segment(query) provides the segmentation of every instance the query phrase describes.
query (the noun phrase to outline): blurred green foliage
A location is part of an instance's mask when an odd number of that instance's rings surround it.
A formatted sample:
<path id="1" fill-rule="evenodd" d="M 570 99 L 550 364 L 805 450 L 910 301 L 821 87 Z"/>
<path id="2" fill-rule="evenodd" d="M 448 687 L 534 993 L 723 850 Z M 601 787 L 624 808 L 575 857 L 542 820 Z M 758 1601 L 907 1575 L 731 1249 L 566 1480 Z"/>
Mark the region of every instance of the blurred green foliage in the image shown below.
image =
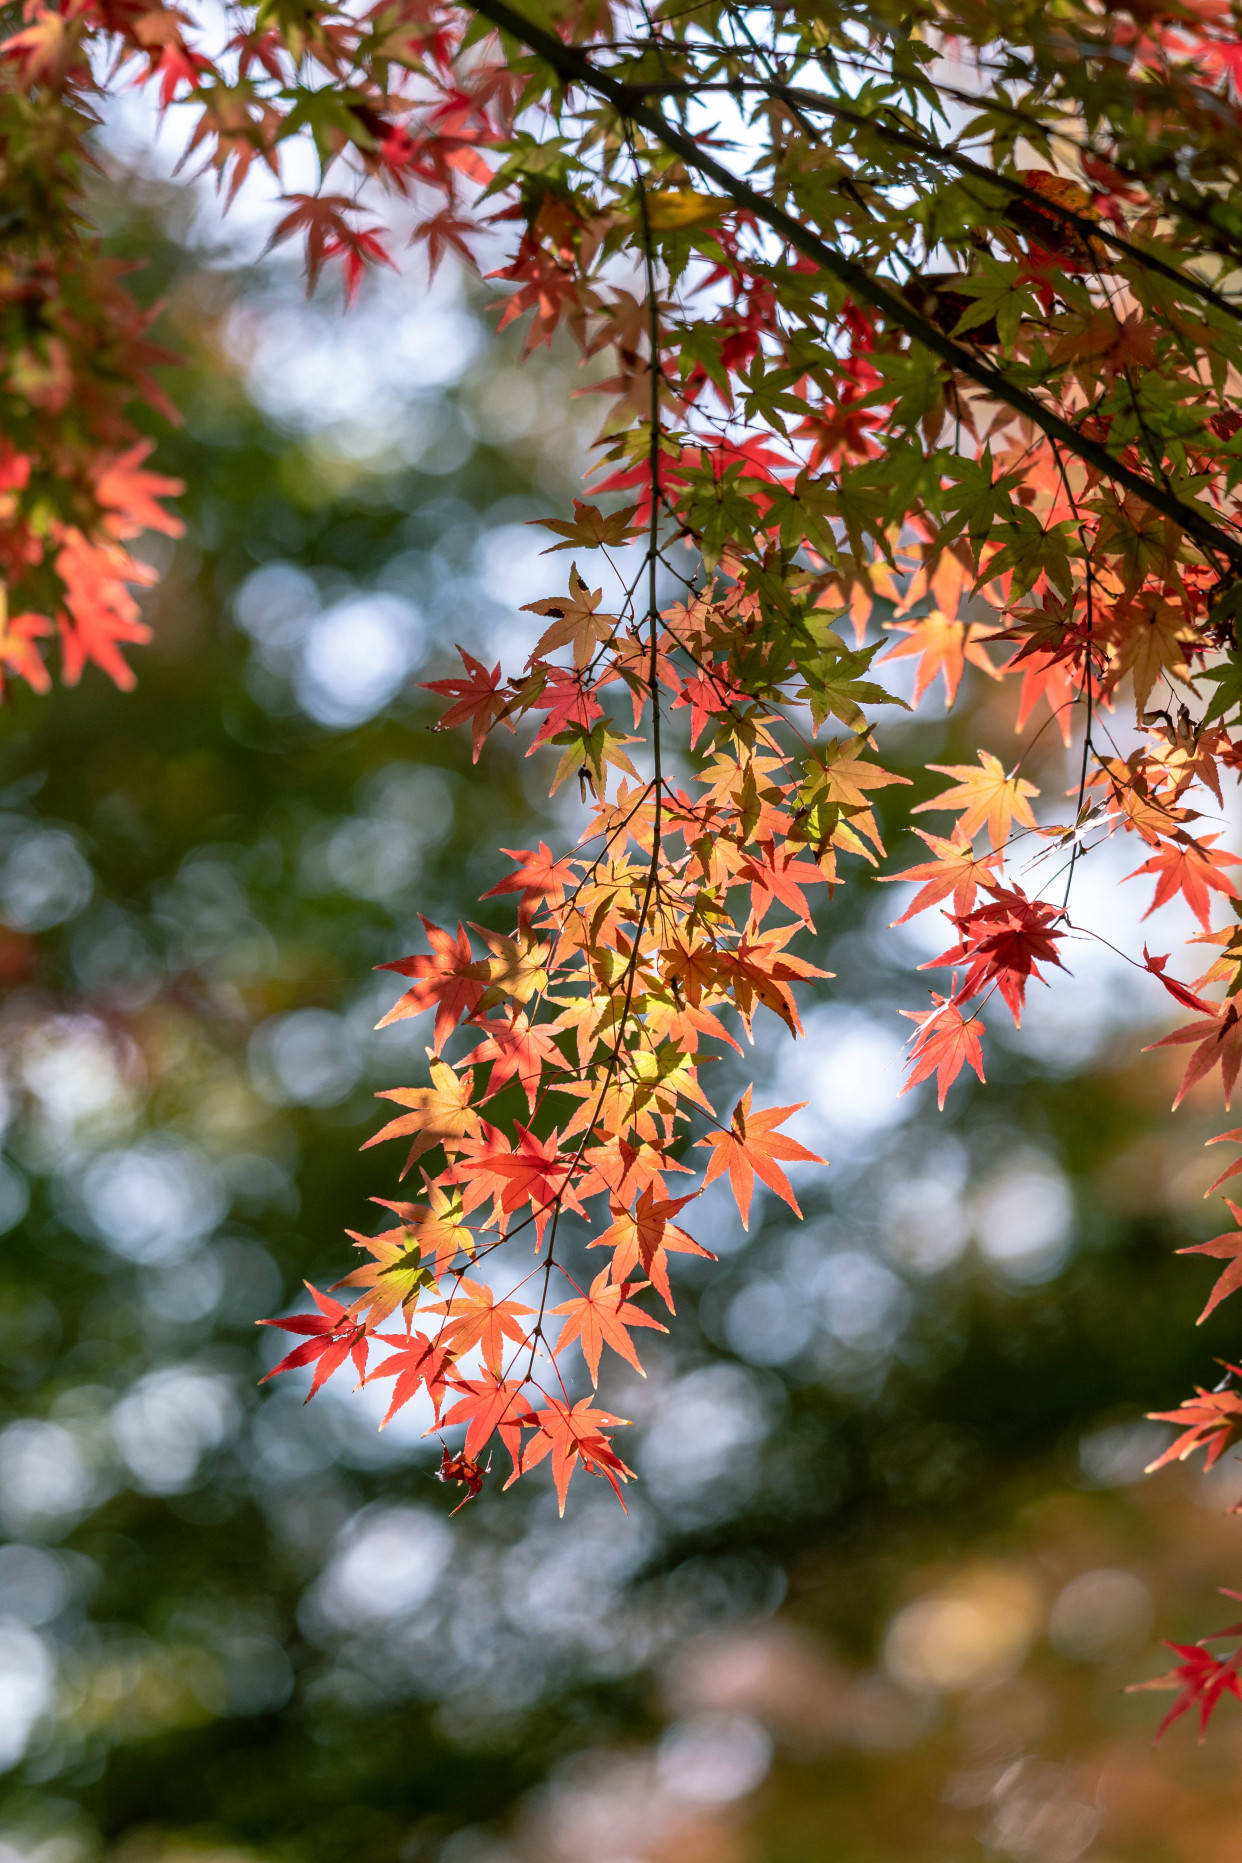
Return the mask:
<path id="1" fill-rule="evenodd" d="M 166 209 L 129 204 L 114 226 L 187 358 L 172 388 L 186 425 L 161 439 L 160 467 L 185 477 L 188 536 L 167 555 L 132 696 L 99 681 L 9 707 L 0 738 L 0 904 L 8 1158 L 1 1175 L 0 1647 L 0 1860 L 267 1858 L 296 1863 L 632 1863 L 637 1859 L 954 1863 L 985 1851 L 1027 1863 L 1156 1863 L 1230 1856 L 1229 1729 L 1205 1758 L 1173 1745 L 1151 1760 L 1152 1699 L 1119 1691 L 1159 1666 L 1152 1631 L 1199 1634 L 1233 1555 L 1229 1530 L 1176 1474 L 1135 1485 L 1163 1433 L 1140 1424 L 1142 1409 L 1175 1402 L 1229 1345 L 1228 1314 L 1194 1335 L 1195 1272 L 1170 1253 L 1196 1224 L 1192 1121 L 1169 1127 L 1164 1074 L 1136 1057 L 1144 1007 L 1079 1003 L 1080 1028 L 993 1049 L 988 1087 L 896 1102 L 883 1048 L 923 952 L 876 933 L 895 908 L 885 888 L 849 886 L 832 902 L 819 959 L 831 969 L 799 1054 L 762 1044 L 756 1062 L 828 1124 L 833 1171 L 804 1185 L 805 1225 L 772 1211 L 748 1240 L 716 1206 L 718 1265 L 681 1263 L 676 1331 L 653 1352 L 650 1387 L 617 1377 L 606 1401 L 636 1420 L 638 1484 L 627 1519 L 605 1495 L 576 1493 L 563 1526 L 538 1479 L 446 1518 L 458 1496 L 435 1485 L 436 1445 L 400 1423 L 380 1437 L 374 1401 L 256 1384 L 275 1355 L 253 1322 L 342 1274 L 369 1195 L 394 1194 L 396 1161 L 357 1149 L 375 1125 L 373 1090 L 416 1077 L 425 1030 L 372 1031 L 396 990 L 371 968 L 416 946 L 419 919 L 505 918 L 477 898 L 499 874 L 498 847 L 572 834 L 572 801 L 550 809 L 519 741 L 494 743 L 476 770 L 416 682 L 443 669 L 455 638 L 498 656 L 530 554 L 516 526 L 566 502 L 581 441 L 549 412 L 571 387 L 554 357 L 520 377 L 466 299 L 445 293 L 422 320 L 397 282 L 350 327 L 278 272 L 240 273 L 164 232 Z M 909 769 L 969 752 L 971 709 L 905 730 Z"/>

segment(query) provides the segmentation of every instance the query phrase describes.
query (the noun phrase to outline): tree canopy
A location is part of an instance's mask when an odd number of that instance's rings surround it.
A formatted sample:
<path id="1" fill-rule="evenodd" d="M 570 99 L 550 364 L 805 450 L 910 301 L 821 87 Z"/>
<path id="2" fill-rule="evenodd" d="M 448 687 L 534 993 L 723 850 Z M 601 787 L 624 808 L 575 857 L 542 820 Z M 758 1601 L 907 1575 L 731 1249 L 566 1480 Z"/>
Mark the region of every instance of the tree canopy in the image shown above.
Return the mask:
<path id="1" fill-rule="evenodd" d="M 1081 863 L 1102 843 L 1130 836 L 1155 910 L 1180 896 L 1208 953 L 1200 976 L 1131 935 L 1127 958 L 1192 1017 L 1159 1044 L 1188 1052 L 1177 1098 L 1218 1074 L 1226 1106 L 1242 1060 L 1242 917 L 1220 822 L 1240 718 L 1239 607 L 1239 23 L 1228 6 L 983 8 L 564 8 L 266 5 L 198 19 L 191 8 L 30 3 L 3 46 L 6 367 L 0 409 L 6 676 L 46 690 L 51 646 L 66 684 L 93 665 L 124 686 L 148 630 L 133 592 L 153 580 L 136 540 L 178 524 L 135 406 L 162 411 L 161 355 L 114 259 L 84 220 L 94 120 L 118 86 L 141 81 L 231 196 L 266 169 L 286 195 L 273 240 L 302 242 L 310 287 L 338 268 L 349 299 L 407 237 L 427 258 L 481 264 L 527 351 L 567 339 L 602 410 L 589 495 L 540 519 L 555 564 L 509 667 L 464 650 L 431 684 L 481 760 L 499 731 L 521 731 L 587 816 L 576 843 L 517 849 L 488 892 L 513 904 L 508 927 L 426 924 L 426 949 L 386 964 L 408 981 L 386 1022 L 432 1013 L 427 1070 L 372 1142 L 404 1140 L 407 1197 L 385 1182 L 388 1227 L 357 1239 L 365 1260 L 308 1310 L 271 1323 L 295 1336 L 280 1367 L 391 1382 L 390 1416 L 416 1398 L 449 1430 L 441 1472 L 470 1498 L 499 1459 L 510 1483 L 546 1460 L 562 1507 L 576 1471 L 625 1487 L 620 1419 L 595 1399 L 605 1349 L 630 1363 L 674 1309 L 669 1257 L 707 1252 L 692 1232 L 694 1198 L 726 1180 L 745 1226 L 758 1186 L 799 1210 L 789 1168 L 823 1163 L 787 1126 L 797 1105 L 760 1106 L 724 1062 L 764 1008 L 799 1035 L 799 996 L 826 974 L 798 949 L 839 888 L 884 858 L 882 792 L 911 786 L 885 742 L 939 680 L 950 704 L 967 672 L 998 684 L 968 761 L 928 766 L 947 783 L 909 808 L 933 818 L 908 911 L 949 918 L 929 1005 L 912 1008 L 911 1084 L 986 1072 L 983 1013 L 1020 1022 L 1029 983 L 1052 983 L 1096 927 L 1076 906 Z M 1181 1406 L 1172 1455 L 1224 1453 L 1242 1430 L 1233 1370 Z M 1240 1692 L 1234 1657 L 1180 1646 L 1174 1714 Z M 1206 1311 L 1236 1285 L 1240 1230 L 1193 1247 L 1224 1264 Z M 1031 779 L 1059 738 L 1069 754 L 1068 795 Z M 917 660 L 907 699 L 886 689 L 887 664 Z"/>

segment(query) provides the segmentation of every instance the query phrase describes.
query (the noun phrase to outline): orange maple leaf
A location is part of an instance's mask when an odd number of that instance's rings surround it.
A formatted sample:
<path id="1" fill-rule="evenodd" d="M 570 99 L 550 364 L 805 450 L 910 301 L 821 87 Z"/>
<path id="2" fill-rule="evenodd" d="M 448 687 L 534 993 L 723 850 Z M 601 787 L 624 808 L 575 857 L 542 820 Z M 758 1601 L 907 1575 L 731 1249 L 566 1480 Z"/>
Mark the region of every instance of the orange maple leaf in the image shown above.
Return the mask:
<path id="1" fill-rule="evenodd" d="M 751 1111 L 752 1088 L 748 1086 L 734 1109 L 730 1127 L 710 1134 L 696 1142 L 713 1150 L 704 1177 L 704 1189 L 727 1171 L 744 1228 L 747 1228 L 754 1180 L 756 1175 L 800 1217 L 801 1212 L 790 1185 L 777 1160 L 828 1163 L 795 1140 L 774 1129 L 806 1103 Z"/>
<path id="2" fill-rule="evenodd" d="M 594 1279 L 587 1294 L 576 1297 L 553 1308 L 552 1313 L 567 1316 L 555 1349 L 557 1354 L 575 1338 L 579 1340 L 593 1383 L 597 1385 L 601 1349 L 606 1344 L 635 1368 L 641 1376 L 646 1376 L 626 1329 L 644 1327 L 667 1332 L 667 1328 L 636 1305 L 628 1296 L 649 1284 L 641 1282 L 609 1283 L 609 1270 L 605 1266 Z"/>
<path id="3" fill-rule="evenodd" d="M 1007 775 L 1000 761 L 991 753 L 983 749 L 978 754 L 981 767 L 928 765 L 929 769 L 958 779 L 957 783 L 934 799 L 916 806 L 912 813 L 935 811 L 959 811 L 962 834 L 971 838 L 986 822 L 992 848 L 1001 849 L 1008 841 L 1015 818 L 1023 827 L 1033 829 L 1037 826 L 1027 798 L 1039 794 L 1037 787 L 1012 773 Z"/>

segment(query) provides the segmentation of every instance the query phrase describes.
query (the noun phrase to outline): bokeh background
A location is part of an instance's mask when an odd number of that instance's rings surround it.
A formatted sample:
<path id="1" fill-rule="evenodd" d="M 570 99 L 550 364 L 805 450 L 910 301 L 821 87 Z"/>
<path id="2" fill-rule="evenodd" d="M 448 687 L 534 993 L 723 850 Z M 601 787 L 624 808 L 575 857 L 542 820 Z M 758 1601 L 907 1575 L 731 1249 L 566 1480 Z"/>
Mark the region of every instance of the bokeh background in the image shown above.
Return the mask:
<path id="1" fill-rule="evenodd" d="M 1185 1724 L 1152 1750 L 1164 1697 L 1124 1691 L 1165 1666 L 1158 1636 L 1197 1636 L 1233 1612 L 1213 1591 L 1242 1577 L 1240 1527 L 1224 1513 L 1242 1480 L 1141 1472 L 1169 1435 L 1142 1413 L 1175 1403 L 1233 1347 L 1230 1311 L 1194 1331 L 1209 1272 L 1172 1254 L 1209 1230 L 1210 1104 L 1168 1115 L 1177 1057 L 1139 1055 L 1164 1024 L 1160 991 L 1088 943 L 1017 1034 L 991 1040 L 987 1089 L 959 1085 L 942 1115 L 927 1088 L 899 1098 L 901 1044 L 939 933 L 885 930 L 909 894 L 864 882 L 833 898 L 816 958 L 837 975 L 805 1000 L 809 1041 L 795 1050 L 768 1028 L 750 1058 L 767 1097 L 810 1102 L 798 1129 L 834 1166 L 799 1178 L 805 1223 L 766 1200 L 747 1239 L 723 1196 L 698 1226 L 720 1263 L 681 1262 L 676 1330 L 648 1348 L 645 1386 L 614 1362 L 606 1402 L 635 1421 L 630 1514 L 581 1478 L 563 1524 L 540 1475 L 448 1518 L 458 1494 L 435 1483 L 438 1444 L 340 1380 L 304 1408 L 305 1378 L 258 1389 L 275 1343 L 253 1325 L 349 1266 L 344 1227 L 368 1227 L 368 1196 L 394 1193 L 396 1159 L 357 1150 L 376 1125 L 375 1089 L 416 1079 L 425 1029 L 373 1030 L 397 987 L 373 966 L 417 947 L 419 919 L 487 918 L 502 846 L 576 835 L 577 800 L 546 801 L 546 769 L 498 739 L 475 769 L 418 681 L 448 672 L 453 643 L 513 658 L 518 605 L 555 587 L 529 519 L 562 511 L 586 461 L 589 426 L 568 360 L 492 336 L 484 297 L 450 271 L 380 280 L 347 318 L 329 290 L 310 305 L 280 255 L 260 261 L 262 203 L 224 223 L 195 188 L 167 186 L 150 151 L 97 208 L 184 361 L 170 383 L 185 426 L 159 435 L 159 467 L 185 477 L 186 538 L 152 542 L 163 573 L 131 695 L 94 678 L 42 701 L 20 692 L 0 717 L 0 1042 L 6 1151 L 0 1170 L 0 1863 L 966 1863 L 1233 1863 L 1242 1850 L 1238 1727 L 1225 1712 L 1202 1749 Z M 888 747 L 930 795 L 925 762 L 970 761 L 998 696 L 981 675 L 953 717 L 892 718 Z M 1075 882 L 1074 915 L 1133 943 L 1142 882 L 1117 899 L 1125 853 L 1104 848 Z M 1054 732 L 1028 766 L 1052 794 L 1070 778 Z M 142 141 L 123 116 L 110 130 L 114 171 Z M 922 847 L 893 823 L 892 868 Z M 1185 927 L 1156 920 L 1156 950 Z"/>

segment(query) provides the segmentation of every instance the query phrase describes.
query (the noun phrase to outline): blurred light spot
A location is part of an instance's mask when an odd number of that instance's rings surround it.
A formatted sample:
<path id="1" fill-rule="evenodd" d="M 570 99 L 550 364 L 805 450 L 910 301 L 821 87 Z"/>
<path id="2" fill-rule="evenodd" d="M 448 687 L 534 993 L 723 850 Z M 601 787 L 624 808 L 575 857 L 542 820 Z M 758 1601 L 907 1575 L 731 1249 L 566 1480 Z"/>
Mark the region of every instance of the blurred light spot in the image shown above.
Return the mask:
<path id="1" fill-rule="evenodd" d="M 354 1518 L 340 1536 L 329 1563 L 305 1595 L 299 1616 L 310 1634 L 339 1634 L 376 1626 L 410 1612 L 426 1602 L 448 1560 L 454 1537 L 445 1522 L 430 1510 L 407 1504 L 366 1510 Z"/>
<path id="2" fill-rule="evenodd" d="M 41 1536 L 54 1535 L 64 1529 L 90 1508 L 98 1494 L 98 1484 L 75 1435 L 63 1426 L 43 1420 L 23 1419 L 0 1431 L 0 1522 L 9 1534 L 37 1533 Z"/>
<path id="3" fill-rule="evenodd" d="M 1019 1863 L 1074 1863 L 1090 1848 L 1100 1826 L 1100 1810 L 1073 1794 L 1074 1780 L 1068 1769 L 1051 1764 L 1035 1765 L 1025 1758 L 1006 1769 L 991 1793 L 994 1809 L 984 1840 L 989 1849 L 998 1850 Z"/>
<path id="4" fill-rule="evenodd" d="M 1079 1445 L 1078 1457 L 1081 1469 L 1091 1485 L 1103 1487 L 1124 1486 L 1142 1479 L 1150 1462 L 1166 1447 L 1171 1439 L 1169 1430 L 1151 1422 L 1134 1420 L 1100 1427 L 1085 1434 Z"/>
<path id="5" fill-rule="evenodd" d="M 547 545 L 546 534 L 525 524 L 503 524 L 484 531 L 475 548 L 474 569 L 485 595 L 508 610 L 550 594 L 564 586 L 563 572 L 559 573 L 542 558 Z M 544 623 L 536 618 L 531 618 L 532 640 L 542 631 Z"/>
<path id="6" fill-rule="evenodd" d="M 658 1500 L 683 1504 L 689 1495 L 710 1496 L 713 1490 L 727 1513 L 736 1502 L 738 1481 L 749 1485 L 754 1450 L 766 1437 L 770 1423 L 768 1409 L 753 1378 L 739 1366 L 717 1365 L 701 1368 L 675 1381 L 665 1394 L 660 1412 L 647 1430 L 641 1448 L 642 1471 Z"/>
<path id="7" fill-rule="evenodd" d="M 843 1249 L 829 1252 L 812 1272 L 809 1292 L 818 1305 L 825 1326 L 840 1343 L 859 1349 L 878 1351 L 890 1349 L 907 1317 L 910 1303 L 909 1293 L 898 1276 L 863 1250 Z"/>
<path id="8" fill-rule="evenodd" d="M 933 1274 L 957 1261 L 964 1249 L 969 1229 L 958 1188 L 935 1175 L 910 1178 L 891 1187 L 884 1196 L 882 1224 L 885 1251 L 902 1267 L 916 1274 Z"/>
<path id="9" fill-rule="evenodd" d="M 896 1615 L 885 1638 L 885 1662 L 896 1680 L 913 1691 L 943 1691 L 977 1687 L 1004 1679 L 1018 1669 L 1038 1628 L 1041 1602 L 1033 1584 L 1019 1573 L 994 1569 L 965 1575 L 950 1593 L 909 1604 Z"/>
<path id="10" fill-rule="evenodd" d="M 772 1743 L 761 1723 L 747 1715 L 708 1711 L 673 1723 L 660 1738 L 657 1761 L 659 1776 L 666 1789 L 685 1801 L 709 1805 L 729 1803 L 754 1791 L 765 1777 L 771 1763 Z"/>
<path id="11" fill-rule="evenodd" d="M 724 1333 L 730 1348 L 754 1364 L 775 1365 L 786 1363 L 806 1346 L 814 1326 L 814 1315 L 803 1294 L 776 1277 L 764 1275 L 751 1280 L 731 1298 L 724 1315 Z"/>
<path id="12" fill-rule="evenodd" d="M 313 891 L 338 891 L 381 902 L 397 898 L 419 875 L 423 842 L 415 826 L 404 822 L 354 816 L 314 831 L 307 837 L 302 854 L 301 866 L 304 883 Z"/>
<path id="13" fill-rule="evenodd" d="M 778 1097 L 810 1101 L 806 1110 L 789 1121 L 787 1129 L 809 1143 L 831 1143 L 834 1137 L 857 1140 L 901 1122 L 911 1113 L 911 1101 L 901 1099 L 903 1033 L 857 1010 L 832 1005 L 813 1010 L 806 1018 L 806 1039 L 785 1050 L 780 1064 Z"/>
<path id="14" fill-rule="evenodd" d="M 32 1546 L 12 1543 L 0 1547 L 0 1619 L 33 1627 L 49 1622 L 62 1610 L 70 1595 L 71 1583 L 64 1562 L 52 1554 Z"/>
<path id="15" fill-rule="evenodd" d="M 1102 1661 L 1143 1643 L 1152 1622 L 1152 1601 L 1147 1588 L 1135 1574 L 1123 1570 L 1104 1568 L 1080 1574 L 1061 1591 L 1051 1609 L 1048 1632 L 1053 1645 L 1063 1654 L 1082 1661 Z"/>
<path id="16" fill-rule="evenodd" d="M 0 1771 L 12 1766 L 23 1756 L 33 1725 L 51 1702 L 54 1678 L 54 1666 L 51 1653 L 43 1640 L 31 1631 L 11 1626 L 0 1626 L 0 1677 L 4 1678 L 0 1692 Z"/>
<path id="17" fill-rule="evenodd" d="M 486 383 L 486 412 L 488 431 L 502 443 L 522 438 L 537 425 L 540 411 L 538 392 L 526 369 L 502 368 L 492 374 Z"/>
<path id="18" fill-rule="evenodd" d="M 241 1413 L 228 1383 L 221 1377 L 182 1366 L 152 1372 L 138 1381 L 119 1401 L 112 1414 L 112 1427 L 117 1446 L 137 1486 L 150 1493 L 167 1494 L 183 1491 L 193 1483 L 202 1456 L 225 1442 L 236 1431 Z"/>
<path id="19" fill-rule="evenodd" d="M 409 604 L 392 595 L 372 595 L 350 599 L 318 615 L 306 630 L 295 685 L 301 707 L 321 724 L 341 728 L 358 725 L 382 709 L 398 692 L 423 655 L 424 630 L 421 618 Z"/>
<path id="20" fill-rule="evenodd" d="M 249 1047 L 251 1073 L 258 1091 L 273 1105 L 286 1103 L 324 1107 L 340 1104 L 359 1081 L 362 1065 L 356 1042 L 344 1018 L 327 1010 L 305 1009 L 269 1019 L 256 1030 Z"/>
<path id="21" fill-rule="evenodd" d="M 114 1047 L 101 1025 L 90 1017 L 54 1017 L 38 1026 L 24 1042 L 20 1069 L 26 1086 L 40 1104 L 40 1112 L 49 1123 L 66 1129 L 113 1108 L 126 1098 Z"/>
<path id="22" fill-rule="evenodd" d="M 318 607 L 318 593 L 312 579 L 302 570 L 284 561 L 262 565 L 247 577 L 234 599 L 235 614 L 242 628 L 256 640 L 277 646 L 298 640 Z"/>
<path id="23" fill-rule="evenodd" d="M 1008 1279 L 1021 1283 L 1038 1283 L 1058 1273 L 1069 1252 L 1074 1200 L 1066 1177 L 1050 1159 L 1035 1151 L 1028 1151 L 985 1179 L 970 1199 L 971 1224 L 984 1257 Z"/>
<path id="24" fill-rule="evenodd" d="M 0 919 L 17 931 L 38 932 L 61 923 L 81 910 L 90 899 L 94 886 L 93 876 L 73 837 L 64 830 L 47 828 L 32 832 L 18 841 L 0 869 Z"/>
<path id="25" fill-rule="evenodd" d="M 202 1250 L 195 1255 L 168 1268 L 154 1268 L 143 1277 L 141 1295 L 144 1306 L 160 1318 L 182 1324 L 189 1324 L 204 1319 L 213 1311 L 221 1295 L 224 1277 L 221 1262 L 210 1252 Z"/>
<path id="26" fill-rule="evenodd" d="M 222 1220 L 227 1204 L 219 1178 L 205 1159 L 193 1148 L 162 1134 L 127 1149 L 104 1152 L 85 1169 L 79 1201 L 92 1230 L 123 1258 L 143 1265 L 164 1263 L 188 1254 L 201 1237 Z"/>
<path id="27" fill-rule="evenodd" d="M 25 1215 L 29 1205 L 29 1189 L 25 1178 L 20 1171 L 6 1160 L 0 1159 L 0 1233 L 6 1233 L 15 1227 Z"/>

